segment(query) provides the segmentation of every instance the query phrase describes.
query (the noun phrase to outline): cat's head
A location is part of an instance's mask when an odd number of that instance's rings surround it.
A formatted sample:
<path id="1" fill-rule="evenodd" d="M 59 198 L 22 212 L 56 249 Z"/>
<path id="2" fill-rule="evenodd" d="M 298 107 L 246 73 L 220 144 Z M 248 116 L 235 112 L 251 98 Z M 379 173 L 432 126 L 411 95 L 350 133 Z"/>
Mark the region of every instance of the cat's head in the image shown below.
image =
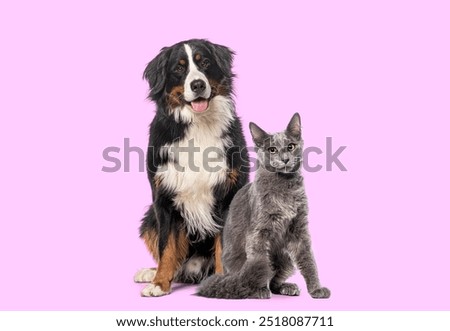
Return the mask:
<path id="1" fill-rule="evenodd" d="M 285 130 L 274 134 L 270 134 L 266 132 L 254 123 L 250 123 L 250 129 L 253 140 L 257 148 L 259 165 L 272 172 L 285 173 L 290 173 L 297 172 L 301 166 L 303 145 L 303 141 L 301 135 L 301 122 L 299 114 L 295 113 Z"/>

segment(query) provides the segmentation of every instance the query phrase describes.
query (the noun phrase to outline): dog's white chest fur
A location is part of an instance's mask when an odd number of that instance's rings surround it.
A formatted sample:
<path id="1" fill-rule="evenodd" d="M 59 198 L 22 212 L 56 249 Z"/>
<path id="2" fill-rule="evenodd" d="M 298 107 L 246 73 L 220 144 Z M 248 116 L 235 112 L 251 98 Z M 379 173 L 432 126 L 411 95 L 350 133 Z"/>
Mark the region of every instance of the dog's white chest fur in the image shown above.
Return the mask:
<path id="1" fill-rule="evenodd" d="M 186 222 L 188 233 L 204 237 L 208 235 L 213 235 L 220 230 L 213 218 L 213 210 L 215 202 L 213 189 L 217 185 L 225 185 L 228 170 L 225 150 L 231 146 L 231 142 L 223 138 L 222 134 L 229 125 L 232 119 L 232 105 L 228 99 L 218 95 L 210 101 L 209 110 L 203 114 L 192 114 L 192 121 L 184 138 L 161 149 L 160 153 L 168 153 L 169 162 L 165 165 L 158 168 L 157 175 L 161 181 L 161 185 L 174 192 L 173 203 Z M 187 109 L 179 109 L 180 113 L 192 111 Z M 184 117 L 190 116 L 187 112 Z"/>

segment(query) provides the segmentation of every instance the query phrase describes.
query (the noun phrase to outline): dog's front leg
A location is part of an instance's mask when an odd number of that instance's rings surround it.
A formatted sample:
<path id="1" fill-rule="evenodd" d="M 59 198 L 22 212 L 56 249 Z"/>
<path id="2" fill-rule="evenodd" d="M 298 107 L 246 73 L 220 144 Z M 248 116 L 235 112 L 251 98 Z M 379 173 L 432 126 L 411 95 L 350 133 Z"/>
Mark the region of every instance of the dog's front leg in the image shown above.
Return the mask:
<path id="1" fill-rule="evenodd" d="M 161 206 L 157 206 L 156 210 L 159 226 L 159 239 L 158 243 L 159 255 L 159 262 L 155 277 L 152 282 L 143 289 L 141 293 L 144 296 L 162 296 L 170 293 L 172 281 L 176 272 L 186 258 L 188 251 L 189 244 L 186 232 L 180 225 L 181 217 L 178 213 L 172 212 Z"/>

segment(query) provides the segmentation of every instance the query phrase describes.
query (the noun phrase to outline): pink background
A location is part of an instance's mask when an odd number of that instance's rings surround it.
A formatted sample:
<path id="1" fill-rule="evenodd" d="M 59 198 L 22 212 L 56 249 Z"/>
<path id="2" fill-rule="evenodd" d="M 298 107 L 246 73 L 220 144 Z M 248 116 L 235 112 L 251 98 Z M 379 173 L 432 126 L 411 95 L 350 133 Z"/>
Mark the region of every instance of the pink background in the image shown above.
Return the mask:
<path id="1" fill-rule="evenodd" d="M 450 308 L 449 225 L 449 156 L 450 26 L 448 1 L 297 1 L 269 3 L 160 1 L 34 2 L 19 1 L 0 4 L 1 159 L 0 260 L 0 309 L 9 310 L 351 310 L 446 310 Z M 312 300 L 306 292 L 302 278 L 295 276 L 303 295 L 292 298 L 276 296 L 267 301 L 228 301 L 193 297 L 195 287 L 176 287 L 172 295 L 161 298 L 140 298 L 141 286 L 131 281 L 136 270 L 154 264 L 138 236 L 139 221 L 151 199 L 146 174 L 139 171 L 135 161 L 130 172 L 104 173 L 100 168 L 112 165 L 102 159 L 102 150 L 109 146 L 123 147 L 123 139 L 129 137 L 133 146 L 147 147 L 147 127 L 154 114 L 154 105 L 145 100 L 148 85 L 140 79 L 145 66 L 163 47 L 191 37 L 201 37 L 232 47 L 237 53 L 235 61 L 237 105 L 248 138 L 248 121 L 255 121 L 270 132 L 283 129 L 293 112 L 301 112 L 306 146 L 325 147 L 325 136 L 333 137 L 334 146 L 348 145 L 341 158 L 349 171 L 305 173 L 310 203 L 310 228 L 322 283 L 333 291 L 330 300 Z M 323 163 L 323 155 L 311 160 Z"/>

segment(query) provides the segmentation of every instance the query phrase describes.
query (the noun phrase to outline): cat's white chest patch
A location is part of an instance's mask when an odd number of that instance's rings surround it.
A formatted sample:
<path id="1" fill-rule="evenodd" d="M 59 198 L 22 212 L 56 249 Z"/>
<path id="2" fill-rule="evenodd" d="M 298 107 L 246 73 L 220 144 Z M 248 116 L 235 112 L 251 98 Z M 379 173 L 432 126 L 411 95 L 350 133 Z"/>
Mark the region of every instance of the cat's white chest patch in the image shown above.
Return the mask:
<path id="1" fill-rule="evenodd" d="M 175 206 L 185 220 L 189 234 L 195 234 L 203 237 L 217 233 L 219 228 L 213 217 L 213 209 L 215 202 L 213 189 L 217 185 L 223 185 L 226 181 L 228 169 L 226 155 L 226 149 L 231 146 L 231 141 L 221 138 L 224 131 L 229 125 L 232 118 L 229 110 L 211 102 L 210 107 L 217 107 L 210 110 L 201 117 L 195 118 L 188 129 L 184 138 L 164 147 L 159 153 L 167 153 L 169 162 L 156 170 L 162 186 L 174 193 L 173 202 Z"/>

